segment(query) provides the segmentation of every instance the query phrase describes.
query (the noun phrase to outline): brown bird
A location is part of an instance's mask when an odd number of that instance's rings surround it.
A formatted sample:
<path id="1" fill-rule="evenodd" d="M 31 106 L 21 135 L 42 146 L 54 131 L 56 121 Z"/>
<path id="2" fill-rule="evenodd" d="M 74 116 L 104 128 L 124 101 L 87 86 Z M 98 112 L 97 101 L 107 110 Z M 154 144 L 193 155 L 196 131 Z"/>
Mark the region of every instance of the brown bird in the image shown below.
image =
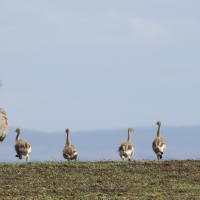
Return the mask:
<path id="1" fill-rule="evenodd" d="M 119 153 L 121 158 L 123 159 L 121 160 L 125 160 L 125 158 L 128 158 L 129 161 L 131 161 L 131 159 L 134 153 L 134 148 L 132 144 L 131 143 L 131 133 L 133 130 L 132 128 L 128 128 L 128 137 L 127 141 L 123 142 L 120 146 L 118 150 Z"/>
<path id="2" fill-rule="evenodd" d="M 63 157 L 68 160 L 68 162 L 71 160 L 75 160 L 75 162 L 78 156 L 78 153 L 75 147 L 75 146 L 70 143 L 70 129 L 66 129 L 67 136 L 66 140 L 66 144 L 63 150 Z"/>
<path id="3" fill-rule="evenodd" d="M 158 121 L 156 124 L 158 125 L 157 136 L 153 142 L 152 145 L 153 151 L 156 153 L 157 157 L 158 160 L 162 159 L 162 156 L 164 152 L 166 149 L 166 143 L 164 138 L 162 137 L 161 137 L 160 133 L 161 125 L 161 121 Z"/>
<path id="4" fill-rule="evenodd" d="M 15 150 L 17 154 L 15 157 L 19 157 L 17 158 L 22 159 L 22 155 L 26 156 L 26 160 L 28 163 L 30 156 L 31 150 L 31 146 L 29 142 L 25 140 L 19 140 L 20 130 L 18 127 L 15 132 L 17 133 L 16 139 L 15 142 Z"/>

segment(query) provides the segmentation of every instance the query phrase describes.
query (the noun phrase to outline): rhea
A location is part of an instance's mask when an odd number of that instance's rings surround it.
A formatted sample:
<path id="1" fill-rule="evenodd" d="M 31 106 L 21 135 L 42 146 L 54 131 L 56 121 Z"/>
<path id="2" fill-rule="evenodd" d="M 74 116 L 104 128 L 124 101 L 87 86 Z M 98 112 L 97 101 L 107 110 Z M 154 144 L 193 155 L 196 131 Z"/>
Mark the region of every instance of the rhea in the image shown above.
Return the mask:
<path id="1" fill-rule="evenodd" d="M 0 143 L 3 142 L 3 141 L 6 137 L 8 133 L 9 128 L 9 124 L 6 112 L 1 108 L 0 109 Z"/>
<path id="2" fill-rule="evenodd" d="M 30 156 L 31 150 L 31 146 L 29 142 L 25 140 L 19 140 L 20 130 L 18 127 L 15 132 L 17 133 L 15 143 L 15 150 L 17 154 L 15 157 L 19 157 L 17 158 L 22 159 L 22 156 L 26 156 L 26 160 L 28 163 Z"/>
<path id="3" fill-rule="evenodd" d="M 154 140 L 152 144 L 153 151 L 156 153 L 157 157 L 158 160 L 162 159 L 162 156 L 164 152 L 166 149 L 166 143 L 164 138 L 160 136 L 162 135 L 160 134 L 161 126 L 161 121 L 159 121 L 156 123 L 158 126 L 157 132 L 157 136 Z"/>
<path id="4" fill-rule="evenodd" d="M 74 145 L 72 143 L 71 145 L 70 138 L 70 130 L 68 127 L 65 132 L 67 133 L 66 144 L 63 150 L 63 157 L 68 160 L 68 162 L 71 160 L 75 160 L 76 162 L 78 155 L 78 153 Z"/>
<path id="5" fill-rule="evenodd" d="M 123 142 L 120 146 L 118 150 L 119 153 L 121 158 L 123 159 L 121 160 L 125 160 L 125 158 L 129 158 L 128 159 L 130 162 L 134 153 L 134 148 L 131 142 L 131 133 L 133 130 L 132 128 L 128 128 L 128 137 L 127 141 Z"/>

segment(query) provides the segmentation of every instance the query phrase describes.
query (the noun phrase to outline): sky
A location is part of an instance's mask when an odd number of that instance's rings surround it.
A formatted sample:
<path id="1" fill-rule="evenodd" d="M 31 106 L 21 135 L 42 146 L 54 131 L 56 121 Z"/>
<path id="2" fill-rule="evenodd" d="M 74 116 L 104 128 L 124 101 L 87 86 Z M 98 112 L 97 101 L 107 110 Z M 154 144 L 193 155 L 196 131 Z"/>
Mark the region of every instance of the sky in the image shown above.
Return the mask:
<path id="1" fill-rule="evenodd" d="M 2 83 L 0 90 L 0 107 L 4 109 L 8 115 L 10 126 L 16 128 L 21 128 L 46 132 L 62 131 L 66 128 L 76 131 L 90 131 L 97 130 L 126 129 L 130 127 L 144 127 L 155 126 L 156 121 L 161 120 L 164 126 L 200 126 L 200 94 L 199 89 L 200 59 L 199 54 L 200 50 L 199 1 L 173 0 L 163 1 L 157 0 L 131 1 L 107 0 L 95 1 L 63 1 L 42 0 L 27 1 L 1 0 L 0 5 L 0 79 Z"/>

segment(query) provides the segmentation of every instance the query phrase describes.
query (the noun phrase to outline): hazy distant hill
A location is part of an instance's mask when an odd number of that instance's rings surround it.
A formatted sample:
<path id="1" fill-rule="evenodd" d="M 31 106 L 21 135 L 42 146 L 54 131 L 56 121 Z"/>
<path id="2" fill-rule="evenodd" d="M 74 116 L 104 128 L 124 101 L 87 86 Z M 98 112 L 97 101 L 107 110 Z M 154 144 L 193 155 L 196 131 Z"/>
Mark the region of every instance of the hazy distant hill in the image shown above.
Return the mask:
<path id="1" fill-rule="evenodd" d="M 84 161 L 111 160 L 120 160 L 117 150 L 119 145 L 127 138 L 127 129 L 122 130 L 116 130 L 102 131 L 104 130 L 89 132 L 74 132 L 71 129 L 71 142 L 76 145 L 79 155 L 78 160 Z M 198 159 L 200 156 L 200 149 L 199 145 L 200 137 L 200 127 L 169 127 L 161 129 L 162 133 L 167 143 L 167 150 L 163 157 L 165 159 Z M 32 152 L 30 160 L 35 161 L 55 160 L 57 161 L 64 160 L 62 156 L 62 151 L 65 144 L 66 136 L 65 131 L 61 132 L 44 133 L 37 131 L 21 129 L 21 133 L 20 138 L 30 141 L 32 145 Z M 152 128 L 136 128 L 132 134 L 132 142 L 135 147 L 135 152 L 134 159 L 139 160 L 151 160 L 156 158 L 156 157 L 152 150 L 151 144 L 156 135 L 157 127 Z M 13 128 L 11 126 L 9 133 L 4 141 L 0 146 L 1 157 L 0 158 L 0 162 L 22 162 L 15 157 L 14 144 L 16 135 Z M 21 160 L 25 162 L 25 159 Z"/>

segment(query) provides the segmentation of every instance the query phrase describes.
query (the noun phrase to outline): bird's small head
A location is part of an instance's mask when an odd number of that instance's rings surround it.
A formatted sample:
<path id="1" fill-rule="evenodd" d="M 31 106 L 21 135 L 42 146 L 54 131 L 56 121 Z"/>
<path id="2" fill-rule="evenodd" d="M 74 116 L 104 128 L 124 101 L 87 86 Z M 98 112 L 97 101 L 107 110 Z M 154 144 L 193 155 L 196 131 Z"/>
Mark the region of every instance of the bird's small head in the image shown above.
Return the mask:
<path id="1" fill-rule="evenodd" d="M 20 129 L 18 127 L 15 131 L 15 132 L 20 133 Z"/>
<path id="2" fill-rule="evenodd" d="M 161 121 L 157 121 L 156 125 L 157 124 L 159 126 L 161 126 Z"/>
<path id="3" fill-rule="evenodd" d="M 134 130 L 132 128 L 128 128 L 128 131 L 131 132 Z"/>
<path id="4" fill-rule="evenodd" d="M 69 133 L 70 129 L 68 128 L 64 131 L 67 133 Z"/>

